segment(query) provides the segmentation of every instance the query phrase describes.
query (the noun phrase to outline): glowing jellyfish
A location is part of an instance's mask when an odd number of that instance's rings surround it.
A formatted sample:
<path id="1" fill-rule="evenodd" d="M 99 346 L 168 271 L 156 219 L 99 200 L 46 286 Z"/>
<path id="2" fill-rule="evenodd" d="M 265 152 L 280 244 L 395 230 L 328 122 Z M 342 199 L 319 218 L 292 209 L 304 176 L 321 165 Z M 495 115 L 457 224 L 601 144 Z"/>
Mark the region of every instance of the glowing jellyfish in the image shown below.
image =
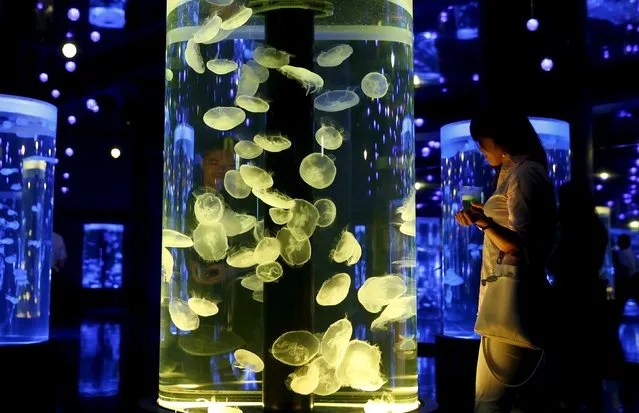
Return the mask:
<path id="1" fill-rule="evenodd" d="M 264 237 L 257 245 L 254 251 L 254 258 L 255 262 L 259 264 L 276 261 L 280 254 L 280 250 L 281 246 L 279 241 L 275 238 L 271 237 Z"/>
<path id="2" fill-rule="evenodd" d="M 240 172 L 236 170 L 230 170 L 226 172 L 224 179 L 224 187 L 228 194 L 237 199 L 243 199 L 249 196 L 251 192 L 251 188 L 245 183 L 241 176 Z"/>
<path id="3" fill-rule="evenodd" d="M 209 110 L 204 114 L 203 119 L 204 123 L 211 128 L 222 131 L 230 130 L 243 123 L 246 118 L 246 114 L 242 109 L 235 107 L 217 107 Z"/>
<path id="4" fill-rule="evenodd" d="M 253 229 L 253 236 L 256 242 L 257 242 L 261 241 L 264 237 L 265 236 L 264 219 L 257 221 Z"/>
<path id="5" fill-rule="evenodd" d="M 240 282 L 241 286 L 249 290 L 254 291 L 259 291 L 263 290 L 264 286 L 264 282 L 255 274 L 250 274 L 252 275 L 242 278 Z"/>
<path id="6" fill-rule="evenodd" d="M 197 29 L 192 38 L 194 42 L 199 43 L 207 43 L 214 39 L 218 34 L 220 30 L 222 23 L 222 18 L 217 15 L 213 16 Z"/>
<path id="7" fill-rule="evenodd" d="M 314 103 L 315 109 L 327 112 L 339 112 L 356 106 L 360 100 L 358 95 L 352 91 L 348 90 L 336 90 L 326 92 L 315 98 Z"/>
<path id="8" fill-rule="evenodd" d="M 401 219 L 404 221 L 411 221 L 416 219 L 416 207 L 415 194 L 416 194 L 413 188 L 410 193 L 401 206 L 397 210 L 398 213 L 401 214 Z"/>
<path id="9" fill-rule="evenodd" d="M 224 204 L 220 197 L 215 194 L 209 192 L 197 196 L 194 207 L 195 216 L 199 223 L 213 223 L 218 222 L 222 219 L 224 211 Z"/>
<path id="10" fill-rule="evenodd" d="M 258 97 L 241 95 L 237 97 L 235 102 L 238 106 L 247 111 L 253 113 L 264 113 L 268 111 L 270 107 L 268 103 L 264 100 Z"/>
<path id="11" fill-rule="evenodd" d="M 320 353 L 328 365 L 333 368 L 337 367 L 342 360 L 347 347 L 353 333 L 353 326 L 349 320 L 345 317 L 330 325 L 322 337 L 320 344 Z"/>
<path id="12" fill-rule="evenodd" d="M 271 352 L 275 359 L 286 365 L 295 366 L 301 366 L 307 363 L 318 354 L 320 345 L 318 338 L 308 331 L 299 330 L 285 333 L 276 339 L 272 345 Z"/>
<path id="13" fill-rule="evenodd" d="M 346 261 L 352 257 L 356 250 L 356 246 L 360 246 L 359 245 L 358 241 L 352 233 L 348 231 L 344 231 L 341 236 L 337 243 L 335 249 L 331 253 L 332 258 L 334 262 L 341 263 Z"/>
<path id="14" fill-rule="evenodd" d="M 381 398 L 371 399 L 367 401 L 363 407 L 364 409 L 364 413 L 393 413 L 396 409 L 396 404 L 392 395 L 386 394 Z"/>
<path id="15" fill-rule="evenodd" d="M 252 229 L 255 225 L 257 221 L 257 217 L 247 214 L 236 214 L 236 218 L 238 219 L 240 225 L 239 234 L 242 234 Z"/>
<path id="16" fill-rule="evenodd" d="M 217 304 L 211 301 L 201 298 L 192 297 L 188 301 L 188 305 L 191 310 L 199 316 L 203 317 L 207 317 L 212 316 L 218 313 L 219 311 Z"/>
<path id="17" fill-rule="evenodd" d="M 386 275 L 368 278 L 358 290 L 358 300 L 366 310 L 372 313 L 379 313 L 383 307 L 404 294 L 406 290 L 406 286 L 403 280 L 400 276 L 390 274 Z"/>
<path id="18" fill-rule="evenodd" d="M 174 259 L 170 251 L 166 248 L 162 248 L 162 273 L 164 282 L 169 282 L 173 274 Z"/>
<path id="19" fill-rule="evenodd" d="M 346 273 L 339 273 L 325 281 L 323 283 L 316 297 L 316 302 L 322 306 L 334 306 L 340 304 L 347 296 L 350 288 L 351 282 L 350 276 Z"/>
<path id="20" fill-rule="evenodd" d="M 165 79 L 170 82 L 173 78 L 173 72 L 169 69 L 167 68 L 165 71 Z"/>
<path id="21" fill-rule="evenodd" d="M 199 44 L 192 39 L 187 42 L 187 46 L 184 53 L 186 62 L 189 67 L 199 74 L 205 73 L 205 65 L 202 56 L 201 56 Z"/>
<path id="22" fill-rule="evenodd" d="M 293 79 L 300 83 L 302 87 L 306 90 L 306 94 L 320 92 L 324 85 L 324 81 L 321 76 L 305 68 L 288 65 L 285 65 L 278 69 L 282 74 L 291 79 Z"/>
<path id="23" fill-rule="evenodd" d="M 346 261 L 346 265 L 351 266 L 356 264 L 361 259 L 362 253 L 362 248 L 360 244 L 356 243 L 353 250 L 352 254 Z"/>
<path id="24" fill-rule="evenodd" d="M 253 14 L 253 10 L 244 6 L 240 6 L 239 10 L 234 14 L 222 22 L 221 27 L 222 29 L 231 31 L 236 29 L 246 24 Z"/>
<path id="25" fill-rule="evenodd" d="M 258 167 L 251 165 L 240 165 L 240 173 L 242 178 L 247 185 L 253 189 L 267 189 L 273 186 L 273 179 L 270 174 Z"/>
<path id="26" fill-rule="evenodd" d="M 412 221 L 408 221 L 404 222 L 400 225 L 399 231 L 403 234 L 412 237 L 416 237 L 416 222 L 417 221 L 413 220 Z"/>
<path id="27" fill-rule="evenodd" d="M 319 356 L 310 363 L 319 370 L 319 382 L 313 393 L 314 395 L 327 396 L 333 394 L 339 390 L 342 385 L 336 376 L 335 367 L 328 364 L 323 356 Z"/>
<path id="28" fill-rule="evenodd" d="M 336 167 L 334 161 L 329 157 L 320 153 L 312 153 L 305 157 L 300 164 L 299 171 L 301 178 L 310 186 L 316 189 L 324 189 L 330 186 L 333 182 L 336 176 Z"/>
<path id="29" fill-rule="evenodd" d="M 233 367 L 239 368 L 247 370 L 258 373 L 264 370 L 264 363 L 261 358 L 254 353 L 250 351 L 242 349 L 237 349 L 234 353 L 235 362 L 233 363 Z"/>
<path id="30" fill-rule="evenodd" d="M 269 215 L 274 223 L 278 225 L 284 225 L 290 221 L 294 214 L 289 210 L 281 208 L 269 208 Z"/>
<path id="31" fill-rule="evenodd" d="M 241 72 L 238 84 L 237 91 L 237 96 L 254 96 L 259 88 L 259 82 L 254 76 L 252 70 L 244 70 L 244 67 Z"/>
<path id="32" fill-rule="evenodd" d="M 269 77 L 269 72 L 267 68 L 261 65 L 254 60 L 249 60 L 244 64 L 244 69 L 251 69 L 251 74 L 259 83 L 263 83 L 267 81 Z"/>
<path id="33" fill-rule="evenodd" d="M 242 233 L 242 225 L 237 214 L 233 211 L 227 206 L 224 211 L 224 214 L 220 222 L 222 224 L 226 237 L 232 237 Z"/>
<path id="34" fill-rule="evenodd" d="M 223 259 L 226 255 L 228 248 L 228 244 L 227 235 L 223 225 L 220 223 L 200 223 L 193 233 L 194 243 L 194 248 L 200 257 L 206 261 L 218 261 Z"/>
<path id="35" fill-rule="evenodd" d="M 286 383 L 290 390 L 298 394 L 307 395 L 313 393 L 319 384 L 320 372 L 317 364 L 311 364 L 299 368 L 289 375 Z"/>
<path id="36" fill-rule="evenodd" d="M 209 41 L 205 42 L 201 43 L 207 45 L 220 42 L 225 39 L 231 35 L 233 31 L 231 30 L 225 30 L 221 28 L 218 33 L 214 38 Z"/>
<path id="37" fill-rule="evenodd" d="M 266 283 L 273 282 L 277 280 L 283 276 L 283 269 L 280 263 L 276 262 L 264 262 L 266 263 L 259 264 L 256 268 L 256 274 L 262 281 Z"/>
<path id="38" fill-rule="evenodd" d="M 239 268 L 248 268 L 253 266 L 256 264 L 254 256 L 254 250 L 247 248 L 241 248 L 234 252 L 229 254 L 226 260 L 227 264 L 232 267 Z"/>
<path id="39" fill-rule="evenodd" d="M 329 199 L 319 199 L 315 201 L 314 205 L 318 211 L 319 215 L 317 226 L 322 227 L 327 227 L 331 225 L 334 221 L 336 217 L 336 207 L 334 203 Z"/>
<path id="40" fill-rule="evenodd" d="M 385 77 L 381 73 L 375 72 L 371 72 L 364 77 L 361 82 L 361 87 L 364 94 L 372 99 L 376 99 L 381 98 L 386 95 L 389 86 L 387 81 Z"/>
<path id="41" fill-rule="evenodd" d="M 284 66 L 289 64 L 290 60 L 290 55 L 286 52 L 277 50 L 274 48 L 261 46 L 257 46 L 253 52 L 253 59 L 258 63 L 263 66 L 267 68 L 274 69 L 278 69 Z"/>
<path id="42" fill-rule="evenodd" d="M 336 370 L 336 377 L 345 385 L 357 390 L 370 391 L 375 391 L 382 387 L 386 381 L 381 372 L 381 352 L 377 347 L 363 341 L 357 340 L 353 340 L 348 343 L 343 356 Z"/>
<path id="43" fill-rule="evenodd" d="M 162 234 L 162 246 L 169 248 L 173 247 L 176 248 L 188 248 L 194 245 L 194 241 L 189 237 L 179 232 L 173 230 L 167 229 L 163 229 Z"/>
<path id="44" fill-rule="evenodd" d="M 343 138 L 342 133 L 335 128 L 331 126 L 324 125 L 316 131 L 315 138 L 318 144 L 323 148 L 329 150 L 335 150 L 342 146 Z"/>
<path id="45" fill-rule="evenodd" d="M 280 253 L 285 262 L 292 267 L 296 267 L 301 266 L 309 260 L 311 256 L 311 245 L 309 239 L 301 241 L 296 239 L 288 228 L 282 228 L 278 233 L 276 237 L 280 241 L 281 247 Z"/>
<path id="46" fill-rule="evenodd" d="M 242 158 L 247 159 L 253 159 L 258 157 L 263 153 L 263 149 L 252 141 L 248 141 L 244 140 L 245 141 L 240 141 L 235 144 L 234 149 L 235 153 Z"/>
<path id="47" fill-rule="evenodd" d="M 264 299 L 263 298 L 263 294 L 264 294 L 263 290 L 258 290 L 260 291 L 253 291 L 252 296 L 253 299 L 258 302 L 263 303 Z"/>
<path id="48" fill-rule="evenodd" d="M 352 55 L 354 49 L 350 46 L 345 44 L 341 44 L 334 47 L 326 51 L 320 53 L 316 60 L 318 66 L 323 67 L 334 67 L 338 66 Z"/>
<path id="49" fill-rule="evenodd" d="M 416 315 L 416 296 L 403 296 L 405 297 L 400 297 L 390 302 L 379 316 L 371 323 L 371 330 L 375 331 L 386 330 L 389 323 L 404 321 Z"/>
<path id="50" fill-rule="evenodd" d="M 295 205 L 295 201 L 287 195 L 273 189 L 253 189 L 252 192 L 256 197 L 266 204 L 272 207 L 286 209 L 291 209 Z"/>
<path id="51" fill-rule="evenodd" d="M 258 134 L 254 136 L 253 141 L 261 147 L 266 151 L 275 153 L 280 152 L 287 149 L 291 147 L 291 141 L 286 137 L 279 135 L 266 135 Z"/>
<path id="52" fill-rule="evenodd" d="M 179 347 L 187 354 L 195 356 L 213 356 L 227 354 L 246 344 L 242 338 L 230 331 L 220 330 L 209 324 L 202 324 L 198 329 L 190 334 L 183 335 L 179 335 L 178 342 Z"/>
<path id="53" fill-rule="evenodd" d="M 238 64 L 234 61 L 226 59 L 211 59 L 206 64 L 207 69 L 214 73 L 218 75 L 224 75 L 230 73 L 238 69 Z"/>
<path id="54" fill-rule="evenodd" d="M 179 329 L 185 331 L 191 331 L 197 329 L 199 326 L 199 318 L 197 314 L 191 310 L 187 303 L 179 299 L 172 299 L 169 304 L 169 314 L 174 325 Z"/>
<path id="55" fill-rule="evenodd" d="M 293 215 L 287 224 L 287 227 L 291 233 L 298 241 L 302 241 L 311 237 L 317 225 L 319 214 L 314 205 L 303 199 L 295 199 L 295 203 L 291 211 Z"/>
<path id="56" fill-rule="evenodd" d="M 206 1 L 214 5 L 224 7 L 232 4 L 235 0 L 208 0 Z"/>

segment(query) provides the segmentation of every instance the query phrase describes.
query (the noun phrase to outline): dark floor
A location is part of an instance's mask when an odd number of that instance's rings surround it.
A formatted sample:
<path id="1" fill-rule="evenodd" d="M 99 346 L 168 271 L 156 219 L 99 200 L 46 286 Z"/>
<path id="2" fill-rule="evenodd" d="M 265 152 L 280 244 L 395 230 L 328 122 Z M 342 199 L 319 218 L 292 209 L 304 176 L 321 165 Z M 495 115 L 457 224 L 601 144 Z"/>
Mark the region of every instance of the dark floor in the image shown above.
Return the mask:
<path id="1" fill-rule="evenodd" d="M 14 372 L 24 385 L 13 386 L 10 393 L 5 385 L 3 399 L 22 399 L 16 406 L 21 410 L 9 410 L 8 405 L 0 411 L 14 411 L 112 413 L 128 413 L 141 411 L 140 402 L 153 405 L 153 391 L 158 382 L 146 372 L 153 371 L 152 364 L 156 362 L 152 351 L 144 348 L 150 344 L 144 341 L 144 336 L 149 336 L 153 327 L 125 314 L 110 313 L 86 318 L 73 325 L 53 329 L 50 343 L 35 353 L 15 352 L 11 354 L 3 350 L 4 379 L 11 376 L 6 372 Z M 602 383 L 606 409 L 601 413 L 616 412 L 639 412 L 639 322 L 627 321 L 618 329 L 626 360 L 622 373 Z M 428 412 L 448 413 L 437 409 L 436 398 L 436 360 L 431 357 L 419 357 L 420 397 L 426 405 L 419 411 Z M 35 371 L 33 363 L 39 363 L 41 371 Z M 439 396 L 455 398 L 459 394 L 447 394 Z M 17 392 L 24 392 L 24 396 L 17 396 Z"/>

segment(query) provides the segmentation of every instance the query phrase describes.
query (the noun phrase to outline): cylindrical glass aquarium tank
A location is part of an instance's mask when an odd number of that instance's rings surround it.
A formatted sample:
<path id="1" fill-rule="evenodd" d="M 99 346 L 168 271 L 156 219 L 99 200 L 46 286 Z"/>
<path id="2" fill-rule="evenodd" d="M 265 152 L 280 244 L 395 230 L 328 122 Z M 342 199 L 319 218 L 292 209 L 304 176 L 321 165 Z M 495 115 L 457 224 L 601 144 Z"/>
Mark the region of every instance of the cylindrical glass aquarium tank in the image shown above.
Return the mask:
<path id="1" fill-rule="evenodd" d="M 0 175 L 0 201 L 2 205 L 0 212 L 0 293 L 3 298 L 0 305 L 0 345 L 24 344 L 42 342 L 49 339 L 50 262 L 54 184 L 55 142 L 57 119 L 57 107 L 44 102 L 18 96 L 0 95 Z"/>
<path id="2" fill-rule="evenodd" d="M 124 225 L 120 224 L 106 223 L 89 223 L 84 225 L 84 231 L 82 268 L 83 272 L 82 277 L 82 284 L 83 288 L 97 289 L 104 288 L 110 288 L 117 289 L 122 286 L 123 260 L 123 245 Z"/>
<path id="3" fill-rule="evenodd" d="M 492 195 L 494 183 L 494 171 L 487 163 L 478 146 L 470 136 L 470 121 L 462 121 L 442 126 L 441 131 L 442 205 L 442 273 L 443 279 L 444 335 L 465 338 L 475 337 L 474 326 L 477 314 L 483 240 L 483 233 L 471 227 L 464 228 L 458 225 L 454 218 L 455 213 L 462 209 L 462 198 L 460 192 L 463 186 L 482 187 L 482 203 Z M 559 120 L 543 118 L 530 118 L 531 123 L 537 132 L 547 153 L 550 177 L 554 183 L 557 195 L 560 186 L 570 178 L 570 145 L 569 124 Z"/>
<path id="4" fill-rule="evenodd" d="M 166 98 L 159 405 L 181 411 L 218 405 L 262 408 L 266 411 L 335 411 L 388 404 L 393 411 L 409 411 L 417 407 L 415 240 L 412 9 L 411 0 L 168 0 Z"/>

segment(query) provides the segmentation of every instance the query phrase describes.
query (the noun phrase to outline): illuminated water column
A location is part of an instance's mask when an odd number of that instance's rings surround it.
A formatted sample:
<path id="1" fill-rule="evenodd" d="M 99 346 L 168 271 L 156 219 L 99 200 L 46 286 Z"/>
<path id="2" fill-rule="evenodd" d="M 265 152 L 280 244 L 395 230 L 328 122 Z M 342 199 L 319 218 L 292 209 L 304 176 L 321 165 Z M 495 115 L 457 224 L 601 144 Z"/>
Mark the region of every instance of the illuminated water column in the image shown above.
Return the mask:
<path id="1" fill-rule="evenodd" d="M 161 311 L 159 405 L 181 411 L 221 404 L 283 412 L 358 410 L 367 403 L 389 403 L 391 412 L 408 411 L 417 407 L 416 283 L 412 1 L 400 0 L 372 2 L 365 0 L 207 0 L 193 1 L 169 0 L 167 22 L 163 234 Z"/>
<path id="2" fill-rule="evenodd" d="M 0 345 L 34 343 L 49 340 L 49 308 L 50 264 L 53 200 L 57 108 L 47 103 L 17 96 L 0 95 L 0 175 L 0 200 L 2 207 L 0 214 L 0 293 L 3 298 L 0 304 Z"/>
<path id="3" fill-rule="evenodd" d="M 463 228 L 456 223 L 453 215 L 462 208 L 459 191 L 462 186 L 475 186 L 483 188 L 483 201 L 492 195 L 494 171 L 489 167 L 475 142 L 471 138 L 469 129 L 470 121 L 463 121 L 446 125 L 441 128 L 442 202 L 442 264 L 444 308 L 444 335 L 465 338 L 475 337 L 474 326 L 477 312 L 483 239 L 483 233 L 472 227 Z M 559 186 L 570 178 L 570 132 L 568 123 L 559 120 L 542 118 L 530 118 L 533 126 L 539 135 L 548 156 L 549 173 L 558 194 Z"/>
<path id="4" fill-rule="evenodd" d="M 124 225 L 120 224 L 102 223 L 90 223 L 84 225 L 83 258 L 83 269 L 82 284 L 83 288 L 99 289 L 102 288 L 111 288 L 116 289 L 121 288 L 122 284 L 123 243 Z"/>
<path id="5" fill-rule="evenodd" d="M 120 29 L 124 28 L 126 21 L 125 7 L 126 7 L 127 0 L 89 0 L 89 23 L 96 27 L 112 29 Z"/>

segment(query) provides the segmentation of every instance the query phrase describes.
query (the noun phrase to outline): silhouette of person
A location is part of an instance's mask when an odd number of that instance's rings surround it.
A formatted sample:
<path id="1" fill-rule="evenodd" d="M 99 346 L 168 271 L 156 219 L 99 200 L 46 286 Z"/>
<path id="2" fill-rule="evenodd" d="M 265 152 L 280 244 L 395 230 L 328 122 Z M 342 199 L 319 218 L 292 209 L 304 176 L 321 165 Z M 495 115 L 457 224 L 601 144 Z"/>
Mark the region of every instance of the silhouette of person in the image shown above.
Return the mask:
<path id="1" fill-rule="evenodd" d="M 639 304 L 639 290 L 638 286 L 639 280 L 639 275 L 637 272 L 637 263 L 635 254 L 632 248 L 630 236 L 626 234 L 621 234 L 618 238 L 617 243 L 617 247 L 613 252 L 613 260 L 615 271 L 615 292 L 618 320 L 620 321 L 623 316 L 625 306 L 628 300 L 632 299 Z"/>

